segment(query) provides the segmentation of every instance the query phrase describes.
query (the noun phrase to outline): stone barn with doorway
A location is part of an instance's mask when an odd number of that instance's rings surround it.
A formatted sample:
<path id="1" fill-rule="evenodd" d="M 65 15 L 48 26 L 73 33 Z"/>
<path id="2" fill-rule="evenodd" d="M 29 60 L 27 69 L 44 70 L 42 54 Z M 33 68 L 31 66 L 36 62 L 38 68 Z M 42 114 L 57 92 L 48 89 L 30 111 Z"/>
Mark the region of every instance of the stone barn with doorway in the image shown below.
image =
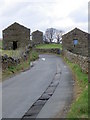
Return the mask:
<path id="1" fill-rule="evenodd" d="M 36 32 L 35 30 L 32 34 L 32 41 L 34 45 L 41 44 L 43 43 L 43 32 L 42 32 L 38 30 Z"/>
<path id="2" fill-rule="evenodd" d="M 19 25 L 21 24 L 14 22 L 16 23 L 14 23 L 2 31 L 3 37 L 3 43 L 2 41 L 3 45 L 3 49 L 6 50 L 15 50 L 19 48 L 23 48 L 27 46 L 29 44 L 30 40 L 30 29 L 27 28 L 22 25 Z"/>
<path id="3" fill-rule="evenodd" d="M 76 28 L 71 31 L 67 33 L 62 36 L 62 42 L 63 52 L 65 49 L 75 54 L 78 54 L 84 56 L 88 56 L 88 36 L 89 34 L 77 28 Z"/>

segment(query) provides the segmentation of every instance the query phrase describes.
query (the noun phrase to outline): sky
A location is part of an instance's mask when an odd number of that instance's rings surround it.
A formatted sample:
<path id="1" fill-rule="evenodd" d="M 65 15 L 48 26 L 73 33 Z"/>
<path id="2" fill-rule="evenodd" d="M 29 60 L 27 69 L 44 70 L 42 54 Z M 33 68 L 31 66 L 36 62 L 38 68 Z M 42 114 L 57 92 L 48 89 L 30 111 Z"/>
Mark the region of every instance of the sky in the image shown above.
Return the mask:
<path id="1" fill-rule="evenodd" d="M 6 28 L 10 25 L 14 23 L 14 22 L 18 22 L 20 24 L 25 26 L 26 27 L 31 29 L 31 33 L 32 32 L 38 29 L 44 32 L 48 28 L 55 28 L 61 30 L 62 30 L 65 32 L 67 32 L 75 28 L 75 27 L 79 28 L 84 31 L 88 32 L 88 4 L 89 0 L 0 0 L 0 38 L 2 38 L 2 30 Z"/>

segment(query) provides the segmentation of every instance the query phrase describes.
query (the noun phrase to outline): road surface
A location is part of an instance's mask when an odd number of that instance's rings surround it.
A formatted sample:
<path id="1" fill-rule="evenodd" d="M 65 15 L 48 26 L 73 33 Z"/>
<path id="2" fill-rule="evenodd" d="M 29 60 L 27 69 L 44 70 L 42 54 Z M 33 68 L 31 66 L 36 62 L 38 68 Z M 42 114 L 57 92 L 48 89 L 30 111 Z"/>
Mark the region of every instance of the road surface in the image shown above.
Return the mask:
<path id="1" fill-rule="evenodd" d="M 39 118 L 54 118 L 60 112 L 62 117 L 62 112 L 65 107 L 71 103 L 73 96 L 73 84 L 72 75 L 70 71 L 66 65 L 62 60 L 60 57 L 53 55 L 46 55 L 42 54 L 44 55 L 40 55 L 40 59 L 38 60 L 33 63 L 34 65 L 30 70 L 23 72 L 20 74 L 3 82 L 2 87 L 2 117 L 5 118 L 22 118 L 25 114 L 30 108 L 40 97 L 46 90 L 53 80 L 59 80 L 59 83 L 56 88 L 52 96 L 47 100 L 45 104 L 40 111 L 36 117 Z"/>

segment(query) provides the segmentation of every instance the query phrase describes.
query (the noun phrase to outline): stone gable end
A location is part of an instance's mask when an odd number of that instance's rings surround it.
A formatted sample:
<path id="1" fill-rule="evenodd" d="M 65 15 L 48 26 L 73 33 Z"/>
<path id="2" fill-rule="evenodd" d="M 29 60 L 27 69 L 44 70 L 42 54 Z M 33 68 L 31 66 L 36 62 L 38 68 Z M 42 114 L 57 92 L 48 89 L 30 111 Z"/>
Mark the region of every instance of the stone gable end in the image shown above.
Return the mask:
<path id="1" fill-rule="evenodd" d="M 14 23 L 2 31 L 3 35 L 3 43 L 2 41 L 3 45 L 3 49 L 9 49 L 7 50 L 12 49 L 16 49 L 25 47 L 29 44 L 30 40 L 30 29 L 27 28 L 22 25 L 19 24 L 15 22 L 16 23 Z"/>
<path id="2" fill-rule="evenodd" d="M 75 28 L 75 29 L 71 31 L 66 34 L 64 34 L 62 38 L 62 42 L 63 50 L 67 50 L 73 53 L 78 54 L 84 56 L 88 56 L 88 33 L 84 32 L 81 30 L 77 28 Z"/>

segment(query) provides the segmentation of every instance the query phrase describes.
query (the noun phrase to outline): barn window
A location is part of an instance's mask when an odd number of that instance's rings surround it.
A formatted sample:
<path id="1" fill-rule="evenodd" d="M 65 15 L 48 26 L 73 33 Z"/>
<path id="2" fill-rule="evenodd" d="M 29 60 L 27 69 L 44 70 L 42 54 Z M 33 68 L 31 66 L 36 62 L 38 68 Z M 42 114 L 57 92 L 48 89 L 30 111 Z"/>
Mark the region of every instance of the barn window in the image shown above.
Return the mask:
<path id="1" fill-rule="evenodd" d="M 78 39 L 74 39 L 73 42 L 75 47 L 78 43 Z"/>

